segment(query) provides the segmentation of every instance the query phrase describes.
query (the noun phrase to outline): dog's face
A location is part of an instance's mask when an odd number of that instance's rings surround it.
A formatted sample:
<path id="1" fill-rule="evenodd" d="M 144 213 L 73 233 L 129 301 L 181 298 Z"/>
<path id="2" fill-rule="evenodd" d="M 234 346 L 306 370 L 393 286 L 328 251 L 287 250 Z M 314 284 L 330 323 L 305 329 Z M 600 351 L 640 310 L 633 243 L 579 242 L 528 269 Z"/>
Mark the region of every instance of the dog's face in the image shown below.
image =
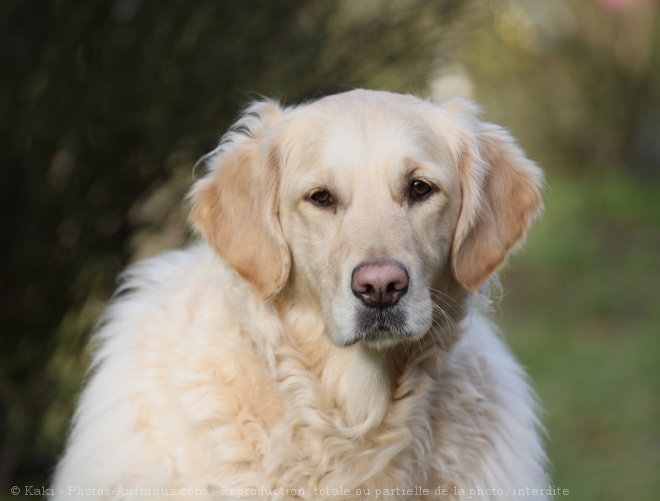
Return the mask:
<path id="1" fill-rule="evenodd" d="M 480 287 L 522 237 L 541 204 L 538 189 L 541 178 L 538 168 L 525 159 L 504 130 L 477 120 L 471 107 L 464 103 L 449 103 L 442 108 L 410 96 L 368 91 L 355 91 L 323 99 L 308 105 L 284 110 L 271 103 L 256 104 L 239 123 L 248 133 L 232 133 L 214 154 L 211 173 L 193 188 L 193 220 L 221 256 L 266 299 L 283 292 L 321 308 L 331 341 L 343 347 L 360 341 L 383 347 L 401 340 L 419 338 L 429 332 L 437 315 L 453 307 L 446 293 L 452 287 L 474 292 Z"/>
<path id="2" fill-rule="evenodd" d="M 460 191 L 455 160 L 449 146 L 437 140 L 431 128 L 397 96 L 357 93 L 320 101 L 306 109 L 296 110 L 284 125 L 283 134 L 289 137 L 302 136 L 301 141 L 283 158 L 279 205 L 281 225 L 293 259 L 297 285 L 317 297 L 322 308 L 330 337 L 337 345 L 349 345 L 361 340 L 383 344 L 395 339 L 420 337 L 430 329 L 433 315 L 432 293 L 447 265 L 447 260 L 460 205 Z"/>

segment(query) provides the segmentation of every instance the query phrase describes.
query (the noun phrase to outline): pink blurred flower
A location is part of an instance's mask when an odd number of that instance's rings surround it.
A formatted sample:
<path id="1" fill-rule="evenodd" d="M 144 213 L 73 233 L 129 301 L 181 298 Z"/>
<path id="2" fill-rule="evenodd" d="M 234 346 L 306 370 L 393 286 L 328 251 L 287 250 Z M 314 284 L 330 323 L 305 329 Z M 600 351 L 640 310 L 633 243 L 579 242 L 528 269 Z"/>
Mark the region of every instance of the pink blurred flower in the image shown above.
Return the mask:
<path id="1" fill-rule="evenodd" d="M 626 10 L 634 4 L 636 3 L 636 0 L 597 0 L 598 3 L 604 8 L 613 12 L 622 12 Z"/>

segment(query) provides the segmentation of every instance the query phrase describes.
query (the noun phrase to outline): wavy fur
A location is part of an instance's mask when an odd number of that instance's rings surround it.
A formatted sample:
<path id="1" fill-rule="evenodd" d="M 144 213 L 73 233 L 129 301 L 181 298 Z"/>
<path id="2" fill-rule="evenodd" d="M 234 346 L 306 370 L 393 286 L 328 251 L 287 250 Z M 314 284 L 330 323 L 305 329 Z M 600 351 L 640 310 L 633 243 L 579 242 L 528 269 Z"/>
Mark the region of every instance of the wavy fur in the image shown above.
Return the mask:
<path id="1" fill-rule="evenodd" d="M 55 475 L 55 498 L 120 499 L 490 499 L 510 498 L 515 489 L 547 487 L 536 402 L 525 375 L 492 326 L 474 307 L 470 291 L 480 287 L 522 237 L 540 206 L 537 189 L 541 175 L 504 133 L 480 122 L 456 103 L 438 107 L 411 97 L 364 91 L 356 91 L 292 109 L 283 109 L 271 102 L 254 104 L 210 157 L 208 174 L 193 187 L 193 220 L 206 239 L 184 250 L 167 252 L 129 269 L 96 334 L 94 362 L 75 415 L 67 449 Z M 359 304 L 343 278 L 360 259 L 395 256 L 408 268 L 412 282 L 400 306 L 405 313 L 428 317 L 428 322 L 409 321 L 409 338 L 343 346 Z M 388 133 L 399 142 L 407 163 L 361 174 L 372 183 L 393 183 L 371 191 L 370 205 L 360 205 L 353 183 L 341 183 L 336 170 L 325 170 L 311 185 L 322 179 L 344 205 L 325 213 L 292 193 L 298 179 L 307 179 L 300 158 L 312 164 L 380 157 L 369 145 Z M 401 171 L 409 172 L 410 155 L 419 155 L 421 167 L 447 191 L 422 205 L 392 203 Z M 251 196 L 220 181 L 227 175 L 235 185 L 254 187 L 260 198 L 247 204 L 258 215 L 227 211 L 231 198 Z M 365 147 L 346 144 L 346 153 L 338 156 L 336 145 L 346 141 L 346 127 L 373 122 L 373 128 L 359 126 Z M 499 191 L 521 193 L 525 201 L 502 207 Z M 279 254 L 253 253 L 244 240 L 259 241 Z M 256 227 L 224 219 L 249 217 L 260 222 Z M 317 131 L 319 143 L 302 137 L 303 131 Z M 478 169 L 479 186 L 471 184 L 469 170 Z M 276 175 L 277 190 L 262 181 Z"/>

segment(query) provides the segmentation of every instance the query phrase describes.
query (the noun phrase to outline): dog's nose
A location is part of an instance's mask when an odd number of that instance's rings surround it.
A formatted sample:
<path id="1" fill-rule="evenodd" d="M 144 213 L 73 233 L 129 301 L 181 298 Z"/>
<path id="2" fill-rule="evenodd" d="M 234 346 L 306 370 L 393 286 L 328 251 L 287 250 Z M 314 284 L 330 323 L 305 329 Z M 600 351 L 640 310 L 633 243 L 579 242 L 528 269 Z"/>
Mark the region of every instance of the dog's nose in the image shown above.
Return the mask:
<path id="1" fill-rule="evenodd" d="M 375 260 L 361 263 L 353 270 L 351 284 L 353 293 L 362 300 L 364 304 L 370 307 L 384 308 L 394 306 L 407 291 L 409 280 L 407 270 L 401 263 L 391 260 Z"/>

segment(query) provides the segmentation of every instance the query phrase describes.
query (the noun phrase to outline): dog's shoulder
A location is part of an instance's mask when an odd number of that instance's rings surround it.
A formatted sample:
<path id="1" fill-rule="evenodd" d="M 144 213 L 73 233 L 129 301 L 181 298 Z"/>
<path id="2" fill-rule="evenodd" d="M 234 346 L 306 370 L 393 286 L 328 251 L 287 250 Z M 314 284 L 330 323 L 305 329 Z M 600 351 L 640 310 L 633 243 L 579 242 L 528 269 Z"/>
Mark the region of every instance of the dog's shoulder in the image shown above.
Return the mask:
<path id="1" fill-rule="evenodd" d="M 58 489 L 67 493 L 67 485 L 90 486 L 105 486 L 125 480 L 126 464 L 139 465 L 146 479 L 151 474 L 165 485 L 172 474 L 173 458 L 162 454 L 162 450 L 182 450 L 176 464 L 191 464 L 208 459 L 215 443 L 199 431 L 212 428 L 222 435 L 225 445 L 238 441 L 239 434 L 230 432 L 238 406 L 257 401 L 264 420 L 277 416 L 280 409 L 270 401 L 267 381 L 250 339 L 252 325 L 266 315 L 258 299 L 204 242 L 181 250 L 166 252 L 131 266 L 122 276 L 120 285 L 92 340 L 92 363 L 87 383 L 80 398 L 66 452 L 58 468 L 56 482 Z"/>
<path id="2" fill-rule="evenodd" d="M 461 460 L 460 471 L 472 471 L 473 475 L 466 483 L 472 483 L 476 487 L 487 485 L 527 486 L 541 488 L 547 480 L 544 468 L 546 459 L 539 433 L 541 427 L 538 417 L 539 410 L 536 399 L 525 372 L 502 339 L 502 335 L 487 317 L 473 310 L 461 323 L 462 336 L 454 345 L 439 383 L 438 403 L 439 411 L 433 416 L 442 450 L 453 450 Z M 532 478 L 534 485 L 529 485 Z"/>

